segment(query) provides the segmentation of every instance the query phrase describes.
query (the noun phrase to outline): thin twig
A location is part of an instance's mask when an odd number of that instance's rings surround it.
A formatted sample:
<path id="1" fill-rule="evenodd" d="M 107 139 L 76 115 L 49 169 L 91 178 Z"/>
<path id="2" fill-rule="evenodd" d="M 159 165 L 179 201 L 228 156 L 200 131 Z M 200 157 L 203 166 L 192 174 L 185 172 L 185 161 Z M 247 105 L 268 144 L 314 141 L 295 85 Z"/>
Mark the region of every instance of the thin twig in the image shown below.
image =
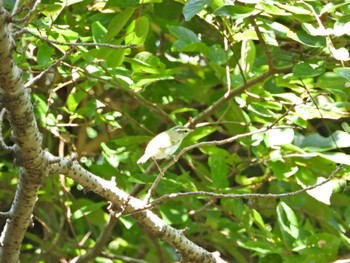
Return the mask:
<path id="1" fill-rule="evenodd" d="M 177 193 L 168 194 L 154 200 L 151 204 L 153 206 L 158 204 L 166 200 L 188 196 L 207 196 L 215 198 L 221 198 L 219 199 L 226 198 L 224 199 L 233 198 L 261 198 L 274 199 L 294 196 L 316 188 L 330 181 L 339 171 L 342 167 L 342 165 L 338 165 L 334 171 L 330 175 L 327 179 L 321 182 L 305 188 L 295 191 L 287 193 L 275 194 L 270 193 L 268 194 L 250 193 L 252 194 L 227 194 L 217 193 L 202 191 L 195 192 Z"/>
<path id="2" fill-rule="evenodd" d="M 162 178 L 164 177 L 164 171 L 160 167 L 157 162 L 156 159 L 152 158 L 156 165 L 159 171 L 159 173 L 155 180 L 152 184 L 145 197 L 145 202 L 148 203 L 149 203 L 149 201 L 153 192 Z"/>
<path id="3" fill-rule="evenodd" d="M 261 45 L 263 49 L 267 59 L 267 63 L 269 67 L 270 71 L 271 70 L 274 68 L 274 62 L 271 51 L 267 46 L 267 45 L 263 37 L 259 28 L 256 23 L 255 19 L 254 18 L 250 18 L 250 21 L 253 26 L 258 38 Z"/>
<path id="4" fill-rule="evenodd" d="M 323 116 L 322 112 L 316 101 L 309 90 L 301 78 L 300 80 L 302 84 L 302 85 L 306 91 L 311 100 L 319 114 L 322 122 L 326 128 L 327 132 L 329 133 L 332 140 L 336 148 L 339 152 L 343 152 L 338 146 L 338 145 L 333 133 L 325 121 L 325 120 Z"/>
<path id="5" fill-rule="evenodd" d="M 309 8 L 314 16 L 318 24 L 320 29 L 322 29 L 325 33 L 326 29 L 323 25 L 321 20 L 319 16 L 313 7 L 313 6 L 308 3 L 304 2 L 306 1 L 300 1 Z M 336 50 L 336 48 L 335 48 L 332 40 L 328 33 L 325 37 L 326 39 L 327 45 L 329 49 L 333 56 L 334 58 L 334 53 Z M 341 60 L 341 63 L 344 68 L 344 62 L 345 61 Z"/>
<path id="6" fill-rule="evenodd" d="M 228 56 L 229 48 L 228 40 L 224 35 L 224 46 L 225 50 L 226 62 L 225 68 L 226 74 L 227 90 L 224 96 L 228 96 L 231 90 L 231 82 L 230 69 Z"/>
<path id="7" fill-rule="evenodd" d="M 295 107 L 295 104 L 292 104 L 281 116 L 274 120 L 274 122 L 267 127 L 271 127 L 271 128 L 277 124 L 280 120 L 287 116 L 290 111 Z"/>
<path id="8" fill-rule="evenodd" d="M 21 0 L 16 0 L 14 5 L 13 8 L 12 13 L 11 11 L 11 16 L 17 15 L 21 10 L 21 8 L 24 6 L 20 7 L 19 7 Z"/>
<path id="9" fill-rule="evenodd" d="M 12 22 L 15 23 L 20 23 L 27 20 L 36 10 L 37 12 L 38 6 L 41 2 L 41 0 L 36 0 L 30 11 L 23 17 L 18 19 L 12 19 Z M 17 15 L 17 13 L 12 14 L 15 15 Z"/>
<path id="10" fill-rule="evenodd" d="M 338 165 L 335 170 L 331 173 L 327 179 L 321 182 L 305 188 L 295 191 L 287 193 L 273 194 L 272 193 L 266 194 L 255 193 L 247 194 L 234 194 L 216 193 L 203 191 L 191 192 L 183 192 L 167 194 L 160 197 L 154 200 L 149 204 L 142 208 L 134 211 L 132 214 L 138 213 L 155 207 L 161 203 L 168 200 L 190 196 L 203 196 L 210 197 L 216 199 L 237 199 L 241 198 L 248 199 L 256 198 L 275 199 L 287 197 L 291 197 L 308 191 L 314 189 L 327 183 L 332 180 L 337 173 L 342 169 L 342 165 Z"/>
<path id="11" fill-rule="evenodd" d="M 65 53 L 64 54 L 63 56 L 58 59 L 53 63 L 47 67 L 44 71 L 41 72 L 36 76 L 32 78 L 24 84 L 25 88 L 29 88 L 30 87 L 39 80 L 48 72 L 53 68 L 60 64 L 63 61 L 73 52 L 74 48 L 71 49 L 71 50 Z"/>
<path id="12" fill-rule="evenodd" d="M 135 93 L 132 89 L 123 87 L 120 83 L 113 79 L 113 80 L 108 79 L 89 73 L 88 71 L 76 66 L 71 65 L 63 62 L 63 64 L 73 69 L 75 69 L 81 72 L 85 75 L 99 80 L 102 82 L 115 86 L 124 91 L 141 104 L 149 108 L 158 114 L 158 116 L 163 118 L 168 121 L 172 121 L 169 117 L 169 115 L 165 112 L 158 106 L 156 104 L 149 101 L 144 98 L 138 94 Z"/>

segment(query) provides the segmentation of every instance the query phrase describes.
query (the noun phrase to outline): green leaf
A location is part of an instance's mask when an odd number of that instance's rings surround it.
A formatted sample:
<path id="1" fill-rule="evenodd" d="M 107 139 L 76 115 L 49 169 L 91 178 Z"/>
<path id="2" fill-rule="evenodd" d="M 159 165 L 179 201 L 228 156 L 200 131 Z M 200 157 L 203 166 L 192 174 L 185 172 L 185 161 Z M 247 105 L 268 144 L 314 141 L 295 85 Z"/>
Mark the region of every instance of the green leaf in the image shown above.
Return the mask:
<path id="1" fill-rule="evenodd" d="M 241 52 L 241 68 L 243 71 L 243 73 L 246 77 L 252 69 L 255 62 L 256 53 L 256 49 L 253 41 L 251 40 L 244 40 L 242 41 Z"/>
<path id="2" fill-rule="evenodd" d="M 161 205 L 159 209 L 160 212 L 164 221 L 169 224 L 180 224 L 186 222 L 188 219 L 188 212 L 185 207 L 181 205 L 181 203 L 177 204 L 171 204 Z"/>
<path id="3" fill-rule="evenodd" d="M 262 254 L 276 253 L 280 252 L 280 250 L 276 245 L 276 244 L 262 240 L 251 240 L 243 242 L 239 240 L 238 239 L 238 243 L 240 246 L 249 250 L 255 251 Z"/>
<path id="4" fill-rule="evenodd" d="M 44 44 L 38 48 L 37 61 L 39 65 L 43 66 L 47 66 L 50 64 L 52 55 L 55 54 L 54 49 L 51 47 L 45 44 Z"/>
<path id="5" fill-rule="evenodd" d="M 125 38 L 125 42 L 128 44 L 134 44 L 136 45 L 143 44 L 148 34 L 149 30 L 149 20 L 146 16 L 142 16 L 132 21 L 129 26 L 127 30 L 127 34 Z"/>
<path id="6" fill-rule="evenodd" d="M 284 180 L 284 179 L 289 177 L 293 175 L 298 171 L 298 167 L 293 163 L 289 160 L 287 158 L 287 160 L 283 162 L 280 160 L 273 161 L 270 165 L 274 175 L 280 180 Z"/>
<path id="7" fill-rule="evenodd" d="M 106 8 L 115 7 L 125 8 L 134 7 L 138 6 L 140 0 L 108 0 L 106 6 Z"/>
<path id="8" fill-rule="evenodd" d="M 118 35 L 121 30 L 126 24 L 134 12 L 134 9 L 132 8 L 127 8 L 120 13 L 116 14 L 109 24 L 108 28 L 107 33 L 104 38 L 104 42 L 108 42 L 114 37 Z"/>
<path id="9" fill-rule="evenodd" d="M 76 4 L 85 1 L 83 0 L 68 0 L 66 4 L 68 6 Z"/>
<path id="10" fill-rule="evenodd" d="M 109 143 L 111 143 L 115 145 L 115 147 L 126 146 L 131 146 L 136 144 L 140 144 L 145 142 L 151 139 L 149 136 L 144 136 L 138 135 L 136 136 L 124 136 L 120 138 L 115 138 L 109 141 Z"/>
<path id="11" fill-rule="evenodd" d="M 264 221 L 261 215 L 257 210 L 253 209 L 252 212 L 252 217 L 255 223 L 260 229 L 267 233 L 268 232 L 265 225 Z"/>
<path id="12" fill-rule="evenodd" d="M 333 162 L 336 163 L 348 165 L 350 165 L 350 155 L 340 152 L 324 152 L 322 153 L 318 153 L 317 155 Z"/>
<path id="13" fill-rule="evenodd" d="M 325 72 L 325 66 L 323 62 L 322 61 L 316 62 L 306 62 L 302 61 L 304 62 L 300 62 L 294 66 L 293 71 L 293 77 L 298 78 L 314 77 L 320 75 Z"/>
<path id="14" fill-rule="evenodd" d="M 172 34 L 178 38 L 178 40 L 174 42 L 172 47 L 173 51 L 185 51 L 189 52 L 193 51 L 200 52 L 206 55 L 210 54 L 209 53 L 209 47 L 204 43 L 200 41 L 200 40 L 194 32 L 184 27 L 178 26 L 168 26 L 168 28 L 171 33 Z"/>
<path id="15" fill-rule="evenodd" d="M 208 5 L 213 1 L 211 0 L 189 0 L 185 5 L 183 9 L 183 14 L 185 18 L 186 21 L 188 21 L 199 12 L 207 5 Z"/>
<path id="16" fill-rule="evenodd" d="M 126 61 L 130 62 L 134 73 L 153 73 L 151 74 L 159 73 L 163 73 L 165 69 L 165 66 L 158 57 L 149 52 L 140 52 L 133 58 L 135 59 L 126 59 Z"/>
<path id="17" fill-rule="evenodd" d="M 228 16 L 234 19 L 240 19 L 249 17 L 254 15 L 258 13 L 259 11 L 256 9 L 252 7 L 243 6 L 235 5 L 227 5 L 220 7 L 213 12 L 214 15 L 221 16 Z"/>
<path id="18" fill-rule="evenodd" d="M 339 8 L 345 5 L 348 5 L 349 3 L 349 1 L 347 0 L 343 1 L 340 1 L 339 4 L 335 4 L 332 0 L 332 2 L 330 2 L 324 6 L 320 12 L 320 15 L 323 15 L 325 13 L 332 13 Z"/>
<path id="19" fill-rule="evenodd" d="M 285 202 L 282 201 L 278 204 L 277 209 L 277 217 L 280 229 L 281 229 L 282 235 L 284 239 L 284 242 L 289 246 L 291 245 L 293 241 L 299 237 L 299 224 L 296 216 L 294 212 Z"/>
<path id="20" fill-rule="evenodd" d="M 226 57 L 226 53 L 224 49 L 219 45 L 218 44 L 214 44 L 214 45 L 210 47 L 209 55 L 209 59 L 215 63 L 219 65 L 225 64 L 227 59 Z"/>
<path id="21" fill-rule="evenodd" d="M 172 34 L 176 37 L 181 41 L 187 44 L 195 43 L 200 42 L 200 41 L 196 34 L 192 31 L 184 27 L 180 26 L 168 26 L 168 28 L 171 34 Z"/>
<path id="22" fill-rule="evenodd" d="M 98 21 L 94 21 L 92 25 L 92 34 L 93 38 L 96 43 L 103 43 L 103 41 L 104 37 L 107 32 L 107 29 Z"/>
<path id="23" fill-rule="evenodd" d="M 218 188 L 223 188 L 228 187 L 229 183 L 228 182 L 227 176 L 228 172 L 228 166 L 224 158 L 221 157 L 216 155 L 211 155 L 209 158 L 208 163 L 210 167 L 214 186 Z"/>
<path id="24" fill-rule="evenodd" d="M 346 79 L 350 81 L 350 67 L 344 67 L 340 68 L 334 68 L 333 71 L 340 76 L 345 78 Z"/>
<path id="25" fill-rule="evenodd" d="M 277 2 L 276 4 L 280 7 L 292 13 L 299 15 L 310 15 L 311 13 L 311 11 L 303 8 L 303 7 L 280 3 Z"/>
<path id="26" fill-rule="evenodd" d="M 80 90 L 73 89 L 71 93 L 69 95 L 66 102 L 68 110 L 72 112 L 76 111 L 77 108 L 82 99 L 86 97 L 87 94 L 84 91 Z"/>
<path id="27" fill-rule="evenodd" d="M 129 156 L 129 153 L 125 147 L 120 147 L 115 150 L 110 147 L 105 143 L 101 143 L 102 152 L 104 157 L 112 167 L 117 168 L 119 167 L 120 162 L 127 160 Z"/>
<path id="28" fill-rule="evenodd" d="M 193 142 L 197 142 L 201 139 L 204 138 L 209 135 L 213 133 L 218 129 L 212 126 L 205 126 L 203 127 L 199 127 L 194 130 L 190 135 Z"/>
<path id="29" fill-rule="evenodd" d="M 259 4 L 266 13 L 273 15 L 283 16 L 290 15 L 284 10 L 277 7 L 275 3 L 273 3 L 269 4 L 268 2 L 266 3 L 260 2 Z"/>
<path id="30" fill-rule="evenodd" d="M 259 263 L 278 263 L 283 262 L 283 260 L 280 254 L 275 253 L 275 254 L 270 253 L 263 257 L 259 260 Z"/>
<path id="31" fill-rule="evenodd" d="M 74 212 L 72 216 L 72 219 L 78 219 L 91 213 L 96 211 L 101 210 L 99 209 L 107 204 L 104 202 L 97 202 L 99 203 L 94 203 L 87 205 L 83 206 L 79 209 Z"/>
<path id="32" fill-rule="evenodd" d="M 110 49 L 104 53 L 109 55 L 106 58 L 106 63 L 108 67 L 117 67 L 121 65 L 124 61 L 125 56 L 128 52 L 128 49 L 120 49 L 116 50 L 114 49 L 112 50 Z M 116 43 L 111 43 L 114 44 Z M 101 51 L 102 53 L 102 48 Z"/>
<path id="33" fill-rule="evenodd" d="M 290 28 L 278 22 L 274 21 L 272 22 L 268 20 L 263 20 L 264 24 L 272 29 L 279 35 L 283 37 L 287 37 L 305 45 L 312 47 L 325 47 L 326 45 L 326 41 L 324 37 L 320 36 L 312 36 L 302 31 L 295 32 Z"/>
<path id="34" fill-rule="evenodd" d="M 341 244 L 340 238 L 332 234 L 328 233 L 315 233 L 306 239 L 305 245 L 302 249 L 298 251 L 301 255 L 306 255 L 307 257 L 304 262 L 335 262 L 337 258 L 339 248 Z"/>
<path id="35" fill-rule="evenodd" d="M 334 182 L 330 181 L 316 188 L 307 191 L 308 194 L 320 202 L 321 202 L 327 205 L 330 205 L 330 199 L 332 195 L 335 184 Z M 320 183 L 324 182 L 326 179 L 323 177 L 317 177 L 317 181 L 316 182 L 317 184 Z M 308 186 L 303 186 L 304 188 Z"/>
<path id="36" fill-rule="evenodd" d="M 248 109 L 255 113 L 257 115 L 263 117 L 273 117 L 274 115 L 275 114 L 259 103 L 251 103 L 248 107 Z"/>
<path id="37" fill-rule="evenodd" d="M 336 149 L 341 148 L 345 148 L 350 147 L 350 134 L 347 133 L 342 131 L 335 131 L 331 136 L 325 137 L 324 137 L 319 134 L 314 134 L 308 135 L 303 138 L 299 138 L 297 145 L 301 148 L 306 151 L 313 152 L 322 152 Z"/>
<path id="38" fill-rule="evenodd" d="M 317 79 L 317 82 L 316 84 L 319 88 L 320 87 L 332 90 L 343 89 L 345 88 L 347 82 L 346 79 L 338 74 L 333 72 L 327 72 L 323 74 Z"/>

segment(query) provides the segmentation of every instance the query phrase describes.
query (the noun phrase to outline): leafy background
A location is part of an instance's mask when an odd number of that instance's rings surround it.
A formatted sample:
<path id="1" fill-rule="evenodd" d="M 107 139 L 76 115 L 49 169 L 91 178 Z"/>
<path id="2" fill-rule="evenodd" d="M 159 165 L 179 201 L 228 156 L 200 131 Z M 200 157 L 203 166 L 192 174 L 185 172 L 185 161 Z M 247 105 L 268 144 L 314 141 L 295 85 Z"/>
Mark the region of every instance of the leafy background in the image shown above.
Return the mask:
<path id="1" fill-rule="evenodd" d="M 156 134 L 175 125 L 195 120 L 219 101 L 219 106 L 201 119 L 194 132 L 185 139 L 183 147 L 203 141 L 220 140 L 266 127 L 277 127 L 220 146 L 215 144 L 190 150 L 167 172 L 154 193 L 154 198 L 177 192 L 205 191 L 215 193 L 288 193 L 319 182 L 331 175 L 339 163 L 344 166 L 332 181 L 311 191 L 287 198 L 221 199 L 193 196 L 164 201 L 155 210 L 165 221 L 178 229 L 187 229 L 186 236 L 209 251 L 219 251 L 228 262 L 329 262 L 349 257 L 349 167 L 350 163 L 349 90 L 350 81 L 349 52 L 350 1 L 289 1 L 257 0 L 244 1 L 196 0 L 185 1 L 137 0 L 75 1 L 42 1 L 30 16 L 26 17 L 28 2 L 24 1 L 16 16 L 17 48 L 16 59 L 32 92 L 36 115 L 45 139 L 45 146 L 54 154 L 61 156 L 77 153 L 80 162 L 96 175 L 113 180 L 125 191 L 133 192 L 136 185 L 144 185 L 136 193 L 141 199 L 158 174 L 157 170 L 135 164 L 142 154 L 146 143 Z M 71 180 L 58 175 L 45 179 L 34 215 L 34 226 L 28 230 L 22 249 L 21 260 L 25 262 L 62 262 L 81 254 L 93 247 L 109 218 L 106 202 L 92 192 L 86 192 Z M 128 214 L 118 220 L 96 262 L 173 262 L 179 259 L 173 247 L 152 236 Z M 1 152 L 0 195 L 2 211 L 10 206 L 18 179 L 10 156 Z M 121 45 L 125 48 L 115 49 L 103 44 Z M 14 2 L 6 1 L 7 10 L 12 10 Z M 4 135 L 9 141 L 10 131 L 4 127 Z M 223 99 L 230 91 L 236 94 L 229 99 Z M 99 43 L 90 46 L 83 43 Z"/>

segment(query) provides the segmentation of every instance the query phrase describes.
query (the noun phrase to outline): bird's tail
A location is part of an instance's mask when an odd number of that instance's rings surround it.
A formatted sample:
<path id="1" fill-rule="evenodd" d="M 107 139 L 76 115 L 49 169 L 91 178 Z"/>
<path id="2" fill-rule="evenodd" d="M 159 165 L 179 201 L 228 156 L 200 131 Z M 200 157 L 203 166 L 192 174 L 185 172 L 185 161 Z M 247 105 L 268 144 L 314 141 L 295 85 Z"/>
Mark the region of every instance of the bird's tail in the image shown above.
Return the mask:
<path id="1" fill-rule="evenodd" d="M 145 154 L 139 158 L 137 162 L 137 164 L 142 164 L 146 162 L 149 158 L 149 156 L 148 156 Z"/>

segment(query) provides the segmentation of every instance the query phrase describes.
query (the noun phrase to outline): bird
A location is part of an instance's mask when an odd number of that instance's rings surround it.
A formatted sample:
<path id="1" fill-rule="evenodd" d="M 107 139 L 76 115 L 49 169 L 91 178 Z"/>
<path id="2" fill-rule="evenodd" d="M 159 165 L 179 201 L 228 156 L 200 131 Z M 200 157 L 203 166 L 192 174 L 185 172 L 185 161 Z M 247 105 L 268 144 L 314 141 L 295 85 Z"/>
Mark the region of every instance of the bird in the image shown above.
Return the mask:
<path id="1" fill-rule="evenodd" d="M 183 126 L 175 126 L 170 129 L 163 132 L 157 135 L 150 141 L 146 147 L 144 154 L 138 159 L 137 164 L 142 164 L 148 161 L 150 158 L 155 159 L 163 159 L 168 158 L 173 155 L 173 154 L 179 147 L 182 141 L 192 130 Z"/>

